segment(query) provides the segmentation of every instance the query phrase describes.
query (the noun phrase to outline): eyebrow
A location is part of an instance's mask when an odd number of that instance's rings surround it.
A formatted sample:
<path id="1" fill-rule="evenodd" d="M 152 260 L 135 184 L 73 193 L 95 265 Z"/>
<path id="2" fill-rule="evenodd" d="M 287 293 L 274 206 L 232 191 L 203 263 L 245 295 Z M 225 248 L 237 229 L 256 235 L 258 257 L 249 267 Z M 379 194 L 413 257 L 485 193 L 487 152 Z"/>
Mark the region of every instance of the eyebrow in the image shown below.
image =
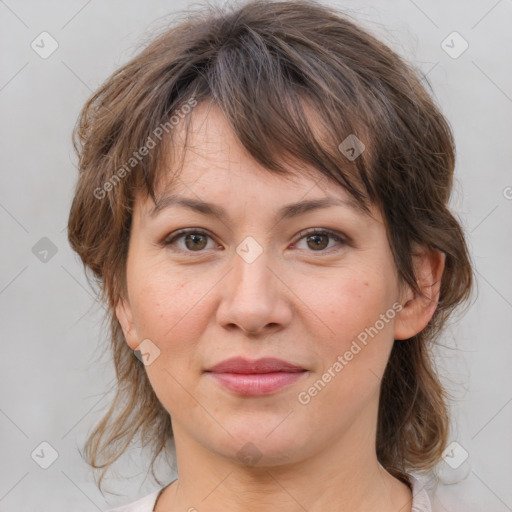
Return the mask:
<path id="1" fill-rule="evenodd" d="M 213 216 L 224 222 L 228 220 L 229 216 L 226 210 L 222 206 L 188 197 L 176 195 L 166 195 L 156 201 L 155 205 L 149 212 L 149 216 L 152 218 L 156 217 L 161 211 L 176 206 L 186 208 L 204 215 Z M 295 217 L 311 211 L 327 208 L 333 206 L 343 206 L 362 214 L 363 210 L 361 206 L 353 200 L 328 197 L 317 199 L 302 201 L 285 205 L 279 209 L 275 217 L 275 222 Z"/>

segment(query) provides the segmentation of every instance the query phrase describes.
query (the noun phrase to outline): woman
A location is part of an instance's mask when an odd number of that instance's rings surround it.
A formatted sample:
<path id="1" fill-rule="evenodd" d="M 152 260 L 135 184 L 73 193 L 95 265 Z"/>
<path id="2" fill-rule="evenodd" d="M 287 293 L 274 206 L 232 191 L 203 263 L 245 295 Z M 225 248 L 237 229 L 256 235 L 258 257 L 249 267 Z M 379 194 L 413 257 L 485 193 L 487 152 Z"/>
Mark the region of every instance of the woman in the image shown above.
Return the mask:
<path id="1" fill-rule="evenodd" d="M 90 465 L 104 470 L 99 481 L 136 435 L 152 448 L 153 460 L 174 445 L 179 479 L 119 511 L 259 510 L 431 511 L 429 496 L 412 473 L 430 470 L 440 459 L 448 439 L 447 397 L 433 368 L 431 347 L 453 309 L 469 298 L 472 284 L 471 262 L 461 227 L 448 207 L 454 168 L 454 147 L 450 127 L 414 72 L 394 52 L 334 9 L 309 1 L 252 2 L 230 11 L 211 7 L 181 21 L 154 39 L 141 53 L 112 75 L 85 105 L 74 133 L 80 172 L 69 221 L 69 242 L 99 283 L 111 317 L 111 338 L 118 388 L 113 404 L 84 446 Z"/>

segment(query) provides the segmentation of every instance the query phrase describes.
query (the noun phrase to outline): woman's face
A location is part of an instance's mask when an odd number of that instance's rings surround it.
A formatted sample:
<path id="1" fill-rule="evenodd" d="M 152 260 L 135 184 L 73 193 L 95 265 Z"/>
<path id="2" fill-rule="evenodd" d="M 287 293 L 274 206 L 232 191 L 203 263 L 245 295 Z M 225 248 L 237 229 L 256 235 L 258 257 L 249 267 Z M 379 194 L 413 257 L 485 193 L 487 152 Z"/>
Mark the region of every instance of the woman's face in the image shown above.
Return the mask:
<path id="1" fill-rule="evenodd" d="M 349 195 L 341 188 L 297 174 L 292 182 L 266 172 L 245 152 L 216 108 L 207 111 L 200 105 L 194 109 L 190 145 L 180 177 L 171 194 L 197 204 L 186 206 L 163 198 L 155 213 L 153 201 L 138 196 L 134 209 L 127 265 L 127 297 L 118 305 L 117 314 L 131 350 L 141 347 L 148 375 L 157 397 L 170 414 L 179 453 L 180 446 L 239 462 L 275 465 L 296 462 L 344 444 L 355 451 L 365 449 L 375 432 L 380 383 L 394 340 L 407 335 L 402 317 L 397 275 L 380 213 L 373 209 L 373 218 L 350 206 Z M 271 377 L 220 375 L 206 370 L 234 356 L 247 359 L 278 358 L 301 368 L 300 372 L 277 372 Z M 306 207 L 308 202 L 329 199 L 330 206 Z M 171 191 L 159 190 L 159 197 L 169 197 Z M 186 228 L 188 234 L 176 233 Z"/>

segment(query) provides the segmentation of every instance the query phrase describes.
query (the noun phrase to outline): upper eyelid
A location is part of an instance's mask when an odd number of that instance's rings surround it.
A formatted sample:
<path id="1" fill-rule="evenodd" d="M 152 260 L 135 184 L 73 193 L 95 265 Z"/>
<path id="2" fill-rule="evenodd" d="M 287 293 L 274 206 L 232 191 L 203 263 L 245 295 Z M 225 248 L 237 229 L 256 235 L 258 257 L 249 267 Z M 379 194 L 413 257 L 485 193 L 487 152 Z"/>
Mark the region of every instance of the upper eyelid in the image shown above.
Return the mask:
<path id="1" fill-rule="evenodd" d="M 342 241 L 346 241 L 346 237 L 342 234 L 330 229 L 324 228 L 309 228 L 300 231 L 297 235 L 297 239 L 299 240 L 305 236 L 309 235 L 320 234 L 327 234 L 334 238 L 338 238 Z"/>

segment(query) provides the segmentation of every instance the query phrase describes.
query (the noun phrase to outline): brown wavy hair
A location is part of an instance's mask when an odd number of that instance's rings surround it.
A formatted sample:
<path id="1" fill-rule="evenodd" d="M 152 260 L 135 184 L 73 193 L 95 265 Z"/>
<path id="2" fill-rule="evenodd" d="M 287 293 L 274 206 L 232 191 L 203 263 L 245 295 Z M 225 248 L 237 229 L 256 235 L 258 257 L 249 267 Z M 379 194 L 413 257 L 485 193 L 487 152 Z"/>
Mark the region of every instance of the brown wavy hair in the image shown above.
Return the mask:
<path id="1" fill-rule="evenodd" d="M 286 177 L 290 168 L 314 169 L 314 174 L 343 187 L 366 211 L 371 203 L 381 210 L 400 281 L 421 295 L 414 273 L 412 254 L 416 245 L 441 251 L 446 255 L 438 306 L 426 328 L 412 338 L 395 342 L 381 384 L 376 449 L 378 459 L 385 469 L 407 484 L 407 472 L 431 469 L 440 458 L 449 434 L 448 395 L 436 373 L 432 350 L 449 315 L 460 304 L 469 300 L 474 276 L 463 229 L 448 207 L 453 181 L 455 151 L 451 129 L 425 86 L 427 78 L 343 13 L 312 0 L 256 1 L 229 7 L 202 6 L 197 11 L 183 11 L 126 64 L 112 74 L 84 105 L 72 135 L 78 158 L 79 176 L 69 217 L 68 236 L 71 246 L 91 273 L 108 313 L 111 347 L 116 374 L 116 394 L 108 411 L 87 439 L 84 449 L 88 464 L 102 470 L 99 487 L 105 474 L 139 432 L 142 445 L 152 447 L 151 472 L 158 454 L 164 452 L 173 435 L 170 418 L 151 387 L 143 364 L 126 344 L 114 307 L 126 291 L 125 268 L 135 192 L 142 191 L 155 200 L 155 187 L 162 172 L 158 165 L 173 147 L 176 118 L 187 134 L 191 115 L 185 107 L 207 101 L 219 107 L 248 153 L 269 171 Z M 338 147 L 351 134 L 364 143 L 364 152 L 356 159 L 348 158 Z"/>

